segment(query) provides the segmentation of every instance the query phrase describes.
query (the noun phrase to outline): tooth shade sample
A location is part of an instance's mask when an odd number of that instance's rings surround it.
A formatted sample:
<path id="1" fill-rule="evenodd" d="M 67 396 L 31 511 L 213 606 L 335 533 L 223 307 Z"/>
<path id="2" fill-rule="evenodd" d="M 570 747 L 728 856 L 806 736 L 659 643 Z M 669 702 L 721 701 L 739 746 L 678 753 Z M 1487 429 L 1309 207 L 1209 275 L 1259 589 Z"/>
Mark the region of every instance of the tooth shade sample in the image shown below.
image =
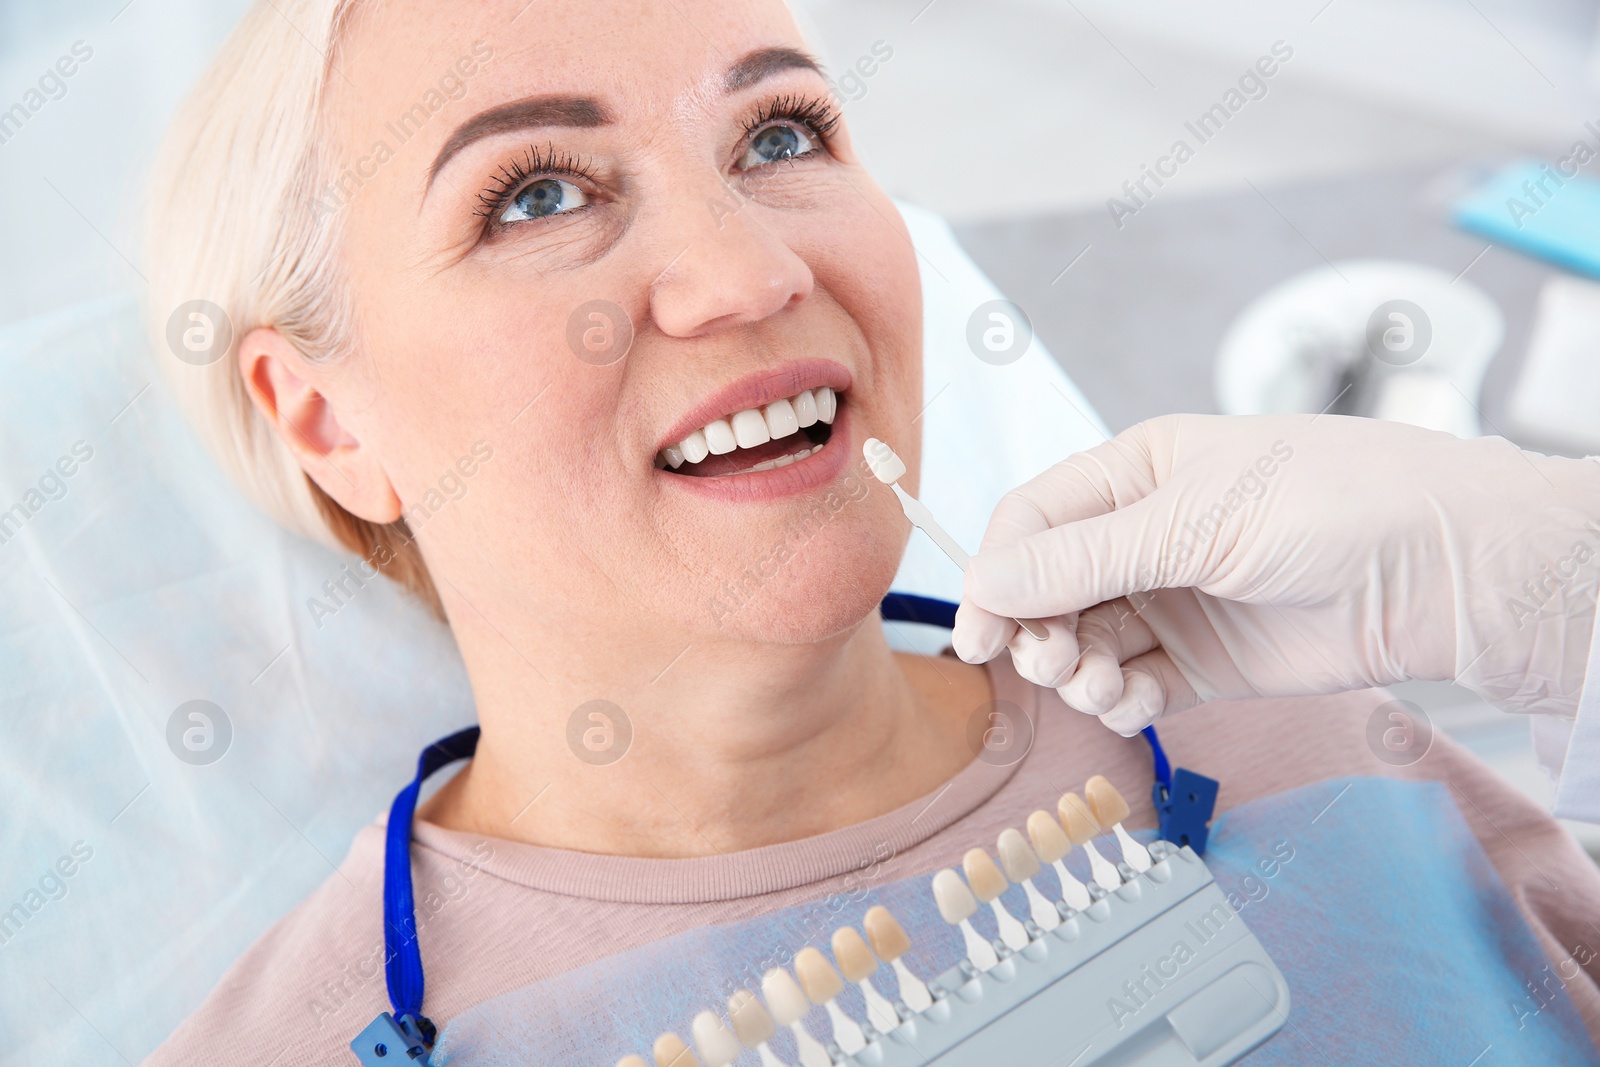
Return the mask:
<path id="1" fill-rule="evenodd" d="M 774 968 L 767 972 L 762 981 L 762 994 L 770 1008 L 771 1015 L 778 1026 L 788 1026 L 802 1018 L 808 1013 L 812 1003 L 790 973 L 782 968 Z"/>
<path id="2" fill-rule="evenodd" d="M 878 962 L 864 940 L 854 927 L 844 927 L 835 931 L 830 941 L 839 970 L 848 981 L 858 983 L 871 976 L 878 969 Z"/>
<path id="3" fill-rule="evenodd" d="M 892 485 L 907 473 L 907 467 L 889 445 L 875 438 L 870 438 L 863 444 L 863 454 L 874 477 L 883 483 Z"/>
<path id="4" fill-rule="evenodd" d="M 1012 882 L 1020 883 L 1036 876 L 1041 868 L 1039 858 L 1019 831 L 1013 828 L 1009 828 L 1000 834 L 998 841 L 998 851 L 1005 875 Z"/>
<path id="5" fill-rule="evenodd" d="M 798 420 L 792 405 L 788 399 L 780 399 L 767 405 L 763 412 L 771 439 L 780 439 L 798 431 L 799 427 Z"/>
<path id="6" fill-rule="evenodd" d="M 726 420 L 719 419 L 705 426 L 703 432 L 710 454 L 721 455 L 734 451 L 738 446 L 733 429 Z"/>
<path id="7" fill-rule="evenodd" d="M 647 1062 L 637 1055 L 627 1055 L 618 1061 L 616 1067 L 648 1067 Z"/>
<path id="8" fill-rule="evenodd" d="M 678 1035 L 669 1032 L 661 1035 L 654 1044 L 652 1051 L 657 1067 L 700 1067 L 698 1060 Z"/>
<path id="9" fill-rule="evenodd" d="M 680 443 L 678 448 L 685 460 L 691 463 L 697 463 L 702 461 L 710 454 L 703 430 L 696 430 Z"/>
<path id="10" fill-rule="evenodd" d="M 771 439 L 767 424 L 761 412 L 753 409 L 747 409 L 733 415 L 730 423 L 737 445 L 742 448 L 751 448 L 765 443 Z"/>
<path id="11" fill-rule="evenodd" d="M 909 950 L 910 942 L 904 930 L 887 909 L 881 906 L 874 906 L 864 916 L 864 925 L 875 954 L 884 961 L 893 962 Z"/>
<path id="12" fill-rule="evenodd" d="M 1004 876 L 986 852 L 975 847 L 963 856 L 963 867 L 973 895 L 981 902 L 988 903 L 999 897 L 1005 890 L 1008 884 Z"/>
<path id="13" fill-rule="evenodd" d="M 802 428 L 810 426 L 818 421 L 818 411 L 814 393 L 810 390 L 805 390 L 798 394 L 792 399 L 791 403 L 797 419 L 798 426 Z"/>
<path id="14" fill-rule="evenodd" d="M 938 910 L 945 921 L 953 926 L 971 917 L 977 911 L 977 901 L 966 884 L 955 871 L 947 868 L 938 872 L 932 880 L 932 888 Z"/>
<path id="15" fill-rule="evenodd" d="M 776 1032 L 774 1020 L 754 994 L 747 990 L 738 990 L 728 999 L 729 1015 L 735 1033 L 740 1043 L 747 1048 L 753 1048 L 773 1038 Z"/>
<path id="16" fill-rule="evenodd" d="M 835 418 L 837 407 L 836 395 L 832 389 L 824 386 L 814 391 L 818 420 L 825 423 L 831 423 Z"/>
<path id="17" fill-rule="evenodd" d="M 844 989 L 843 979 L 817 948 L 808 946 L 796 954 L 794 961 L 795 971 L 808 998 L 815 1004 L 823 1004 L 836 998 Z"/>
<path id="18" fill-rule="evenodd" d="M 1057 818 L 1046 811 L 1038 810 L 1030 815 L 1026 824 L 1030 840 L 1034 850 L 1043 863 L 1055 863 L 1071 852 L 1072 842 L 1067 836 Z"/>
<path id="19" fill-rule="evenodd" d="M 717 1015 L 709 1011 L 701 1011 L 692 1021 L 692 1031 L 697 1048 L 708 1067 L 727 1067 L 739 1056 L 741 1049 L 738 1040 Z"/>
<path id="20" fill-rule="evenodd" d="M 1061 798 L 1058 806 L 1060 815 L 1068 837 L 1075 845 L 1082 845 L 1090 841 L 1098 834 L 1099 830 L 1092 813 L 1081 797 L 1074 793 L 1066 793 Z"/>
<path id="21" fill-rule="evenodd" d="M 1130 813 L 1129 805 L 1117 789 L 1103 776 L 1097 775 L 1089 779 L 1085 786 L 1085 795 L 1093 818 L 1100 826 L 1109 827 L 1126 820 Z"/>

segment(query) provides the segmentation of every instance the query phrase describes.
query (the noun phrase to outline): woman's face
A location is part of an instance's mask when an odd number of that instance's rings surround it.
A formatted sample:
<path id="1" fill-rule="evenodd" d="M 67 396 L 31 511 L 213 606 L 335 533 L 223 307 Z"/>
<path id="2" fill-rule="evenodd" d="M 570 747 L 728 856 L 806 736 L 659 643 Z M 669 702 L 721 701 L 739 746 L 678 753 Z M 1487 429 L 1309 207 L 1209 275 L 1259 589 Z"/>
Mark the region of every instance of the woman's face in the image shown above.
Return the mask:
<path id="1" fill-rule="evenodd" d="M 348 29 L 329 106 L 336 177 L 319 210 L 340 215 L 361 346 L 320 383 L 343 427 L 377 455 L 452 610 L 519 610 L 609 639 L 648 631 L 685 644 L 699 638 L 814 641 L 857 623 L 889 585 L 907 534 L 891 492 L 864 476 L 860 446 L 869 435 L 889 440 L 916 470 L 922 317 L 915 255 L 897 212 L 856 160 L 826 79 L 810 64 L 787 8 L 777 0 L 527 0 L 471 5 L 413 0 L 379 5 Z"/>

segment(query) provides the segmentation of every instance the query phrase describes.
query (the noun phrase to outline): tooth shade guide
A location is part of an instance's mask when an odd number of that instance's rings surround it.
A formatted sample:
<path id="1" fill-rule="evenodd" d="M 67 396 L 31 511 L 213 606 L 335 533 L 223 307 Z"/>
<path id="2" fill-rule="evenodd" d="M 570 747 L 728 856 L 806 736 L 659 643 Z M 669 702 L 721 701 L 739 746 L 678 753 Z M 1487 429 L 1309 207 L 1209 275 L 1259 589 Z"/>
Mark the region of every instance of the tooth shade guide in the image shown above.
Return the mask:
<path id="1" fill-rule="evenodd" d="M 1063 858 L 1071 851 L 1072 845 L 1057 817 L 1038 809 L 1029 816 L 1026 824 L 1031 845 L 1043 863 L 1055 863 Z"/>
<path id="2" fill-rule="evenodd" d="M 1130 816 L 1130 809 L 1124 797 L 1105 777 L 1097 775 L 1089 779 L 1085 786 L 1085 794 L 1095 820 L 1102 826 L 1108 826 L 1116 837 L 1124 860 L 1135 872 L 1142 872 L 1150 869 L 1153 864 L 1147 849 L 1130 835 L 1121 823 Z"/>
<path id="3" fill-rule="evenodd" d="M 934 897 L 942 918 L 952 926 L 969 919 L 977 910 L 977 901 L 972 892 L 953 869 L 943 869 L 935 875 L 932 882 Z"/>
<path id="4" fill-rule="evenodd" d="M 617 1062 L 616 1067 L 649 1067 L 645 1060 L 636 1055 L 628 1055 L 623 1057 Z"/>
<path id="5" fill-rule="evenodd" d="M 838 969 L 847 981 L 859 983 L 868 978 L 878 970 L 878 961 L 860 934 L 852 927 L 841 927 L 832 935 L 831 944 Z"/>
<path id="6" fill-rule="evenodd" d="M 774 968 L 767 972 L 762 981 L 762 994 L 777 1025 L 788 1026 L 802 1018 L 809 1012 L 811 1002 L 796 980 L 783 968 Z"/>
<path id="7" fill-rule="evenodd" d="M 1126 820 L 1131 812 L 1129 806 L 1121 794 L 1104 776 L 1097 775 L 1090 778 L 1086 783 L 1084 791 L 1092 817 L 1100 826 L 1108 827 Z"/>
<path id="8" fill-rule="evenodd" d="M 700 1067 L 699 1061 L 677 1034 L 669 1032 L 658 1037 L 651 1050 L 657 1067 Z"/>
<path id="9" fill-rule="evenodd" d="M 989 903 L 998 899 L 1005 890 L 1008 884 L 1004 876 L 989 855 L 983 849 L 975 848 L 968 851 L 963 858 L 963 868 L 973 894 L 980 902 Z"/>
<path id="10" fill-rule="evenodd" d="M 887 909 L 880 905 L 869 909 L 864 918 L 863 923 L 873 950 L 880 959 L 892 963 L 910 949 L 910 939 L 898 922 Z"/>
<path id="11" fill-rule="evenodd" d="M 1085 845 L 1098 835 L 1099 829 L 1086 803 L 1076 793 L 1064 793 L 1059 802 L 1058 809 L 1066 834 L 1073 844 L 1080 846 Z"/>
<path id="12" fill-rule="evenodd" d="M 1020 883 L 1036 876 L 1041 870 L 1040 858 L 1020 832 L 1013 828 L 1009 828 L 998 835 L 997 848 L 1004 874 L 1011 882 Z"/>
<path id="13" fill-rule="evenodd" d="M 843 981 L 841 977 L 820 951 L 808 945 L 797 953 L 794 960 L 794 968 L 804 992 L 813 1004 L 825 1004 L 843 992 Z"/>
<path id="14" fill-rule="evenodd" d="M 703 1011 L 695 1016 L 691 1028 L 697 1048 L 707 1067 L 728 1067 L 739 1055 L 741 1050 L 739 1041 L 716 1014 L 710 1011 Z"/>
<path id="15" fill-rule="evenodd" d="M 874 477 L 883 483 L 892 485 L 907 474 L 907 467 L 890 446 L 877 438 L 869 438 L 864 442 L 863 449 L 864 456 Z"/>

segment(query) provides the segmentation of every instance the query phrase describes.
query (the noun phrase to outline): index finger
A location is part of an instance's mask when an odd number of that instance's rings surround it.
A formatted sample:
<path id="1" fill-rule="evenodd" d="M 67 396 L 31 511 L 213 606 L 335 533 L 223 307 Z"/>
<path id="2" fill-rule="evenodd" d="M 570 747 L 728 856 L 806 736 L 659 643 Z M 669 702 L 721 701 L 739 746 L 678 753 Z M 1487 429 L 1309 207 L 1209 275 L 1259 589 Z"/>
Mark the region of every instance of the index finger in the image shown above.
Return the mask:
<path id="1" fill-rule="evenodd" d="M 1157 488 L 1147 423 L 1140 423 L 1097 446 L 1071 456 L 1004 495 L 992 515 L 980 546 L 980 551 L 1006 546 L 1054 527 L 1109 513 L 1146 497 Z"/>

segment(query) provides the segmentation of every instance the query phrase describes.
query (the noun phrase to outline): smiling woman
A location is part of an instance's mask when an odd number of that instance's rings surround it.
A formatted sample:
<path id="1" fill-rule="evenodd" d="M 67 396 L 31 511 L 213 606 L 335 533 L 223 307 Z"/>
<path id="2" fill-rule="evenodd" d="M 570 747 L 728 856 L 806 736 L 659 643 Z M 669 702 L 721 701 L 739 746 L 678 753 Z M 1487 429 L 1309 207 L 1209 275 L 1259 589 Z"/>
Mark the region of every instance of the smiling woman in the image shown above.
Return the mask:
<path id="1" fill-rule="evenodd" d="M 1148 784 L 1150 756 L 997 663 L 892 654 L 876 611 L 901 560 L 909 530 L 894 495 L 863 479 L 858 458 L 868 437 L 892 442 L 918 489 L 922 348 L 918 263 L 899 213 L 859 163 L 830 87 L 781 0 L 488 0 L 272 0 L 251 9 L 175 123 L 156 174 L 150 221 L 150 331 L 163 344 L 171 311 L 203 298 L 226 310 L 230 347 L 209 364 L 164 360 L 198 432 L 244 490 L 289 528 L 352 551 L 432 604 L 448 624 L 469 672 L 481 735 L 471 762 L 418 810 L 412 860 L 430 982 L 423 1007 L 457 1062 L 606 1062 L 638 1048 L 639 1026 L 681 1024 L 674 995 L 713 993 L 773 952 L 768 917 L 917 880 L 1092 774 Z M 363 830 L 334 877 L 255 945 L 152 1063 L 340 1063 L 351 1039 L 384 1009 L 383 826 Z M 1531 854 L 1572 891 L 1522 905 L 1530 923 L 1564 923 L 1596 878 L 1550 822 L 1441 739 L 1427 765 L 1397 768 L 1371 760 L 1361 729 L 1376 699 L 1362 695 L 1311 700 L 1302 750 L 1285 757 L 1223 708 L 1189 711 L 1170 733 L 1187 758 L 1227 778 L 1224 809 L 1339 776 L 1453 777 L 1497 832 L 1446 819 L 1511 882 L 1528 878 L 1516 857 Z M 625 954 L 666 996 L 636 1025 L 594 1005 L 586 969 Z M 996 707 L 1032 722 L 1032 748 L 999 760 L 984 746 Z M 743 919 L 740 937 L 675 956 L 672 939 Z M 516 1040 L 491 1005 L 529 990 L 550 1017 L 521 1006 Z M 1540 952 L 1526 923 L 1495 950 L 1520 964 Z M 471 487 L 443 504 L 441 476 L 475 455 Z M 602 359 L 572 341 L 594 329 L 628 339 Z M 1054 619 L 1045 645 L 1074 656 L 1073 632 Z M 1126 822 L 1148 826 L 1153 812 L 1141 787 Z M 1411 796 L 1432 815 L 1440 796 L 1420 787 Z"/>

